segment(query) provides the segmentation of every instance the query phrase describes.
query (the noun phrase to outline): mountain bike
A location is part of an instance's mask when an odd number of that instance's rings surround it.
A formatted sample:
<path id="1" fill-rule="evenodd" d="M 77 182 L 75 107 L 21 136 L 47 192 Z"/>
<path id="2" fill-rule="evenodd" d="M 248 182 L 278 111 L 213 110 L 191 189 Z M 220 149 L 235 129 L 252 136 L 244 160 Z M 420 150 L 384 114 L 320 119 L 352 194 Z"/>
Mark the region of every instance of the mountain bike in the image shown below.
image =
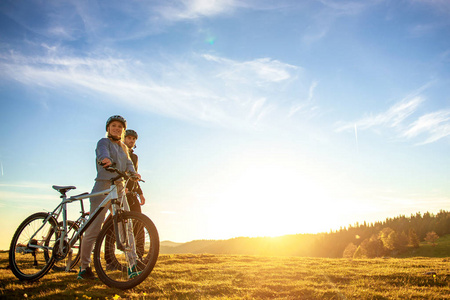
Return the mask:
<path id="1" fill-rule="evenodd" d="M 61 195 L 62 200 L 52 212 L 39 212 L 31 215 L 20 224 L 12 239 L 9 251 L 9 262 L 11 270 L 19 280 L 30 281 L 38 280 L 51 270 L 59 271 L 63 270 L 68 271 L 74 267 L 80 259 L 80 253 L 79 249 L 82 241 L 82 235 L 103 210 L 111 207 L 112 218 L 104 223 L 95 243 L 93 260 L 96 273 L 102 282 L 111 287 L 122 289 L 128 289 L 136 286 L 146 279 L 155 266 L 159 253 L 159 235 L 153 222 L 144 214 L 125 210 L 123 204 L 125 196 L 119 196 L 116 181 L 123 179 L 127 181 L 133 179 L 131 175 L 121 172 L 113 166 L 106 169 L 119 175 L 111 179 L 111 188 L 95 193 L 85 193 L 69 197 L 65 194 L 76 186 L 53 186 Z M 90 214 L 84 210 L 83 199 L 101 195 L 107 195 L 97 209 Z M 75 221 L 67 220 L 67 205 L 76 201 L 80 202 L 81 209 L 79 218 Z M 129 276 L 131 269 L 133 276 Z"/>

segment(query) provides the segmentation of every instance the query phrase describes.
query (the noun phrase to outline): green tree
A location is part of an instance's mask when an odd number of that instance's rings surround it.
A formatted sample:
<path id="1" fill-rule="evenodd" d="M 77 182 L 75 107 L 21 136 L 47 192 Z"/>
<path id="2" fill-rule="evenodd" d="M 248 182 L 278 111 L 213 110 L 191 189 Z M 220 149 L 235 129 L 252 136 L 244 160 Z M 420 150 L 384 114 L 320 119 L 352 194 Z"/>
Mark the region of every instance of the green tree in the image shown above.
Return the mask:
<path id="1" fill-rule="evenodd" d="M 343 254 L 343 258 L 352 258 L 354 255 L 358 247 L 355 244 L 351 243 L 349 244 L 348 244 L 344 250 Z"/>
<path id="2" fill-rule="evenodd" d="M 397 232 L 393 231 L 388 235 L 386 242 L 386 244 L 384 245 L 388 250 L 393 251 L 398 249 L 399 242 L 399 238 Z"/>
<path id="3" fill-rule="evenodd" d="M 385 252 L 382 241 L 381 241 L 377 235 L 372 235 L 369 241 L 366 245 L 366 251 L 367 257 L 372 258 L 379 257 L 383 256 Z"/>
<path id="4" fill-rule="evenodd" d="M 367 258 L 367 244 L 369 243 L 369 239 L 365 239 L 358 247 L 354 254 L 353 258 Z"/>
<path id="5" fill-rule="evenodd" d="M 434 247 L 436 246 L 436 242 L 439 237 L 436 233 L 437 232 L 431 231 L 433 232 L 428 232 L 424 240 L 426 241 Z"/>
<path id="6" fill-rule="evenodd" d="M 407 249 L 409 240 L 408 237 L 404 231 L 402 231 L 402 233 L 398 235 L 398 239 L 397 250 L 401 252 L 403 252 Z"/>
<path id="7" fill-rule="evenodd" d="M 382 242 L 384 247 L 388 250 L 393 250 L 392 239 L 393 238 L 389 239 L 389 235 L 395 231 L 389 227 L 384 227 L 379 233 L 379 237 Z"/>
<path id="8" fill-rule="evenodd" d="M 416 232 L 413 228 L 410 228 L 408 232 L 408 246 L 414 248 L 419 248 L 420 242 L 419 238 Z"/>

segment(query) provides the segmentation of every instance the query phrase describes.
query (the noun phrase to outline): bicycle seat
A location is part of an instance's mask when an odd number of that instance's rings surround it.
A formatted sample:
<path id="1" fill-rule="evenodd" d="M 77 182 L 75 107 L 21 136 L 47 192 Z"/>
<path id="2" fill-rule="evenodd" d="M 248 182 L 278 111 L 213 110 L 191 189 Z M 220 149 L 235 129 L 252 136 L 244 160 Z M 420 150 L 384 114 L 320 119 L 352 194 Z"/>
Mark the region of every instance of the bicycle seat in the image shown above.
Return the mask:
<path id="1" fill-rule="evenodd" d="M 76 189 L 76 187 L 74 186 L 59 186 L 53 185 L 52 188 L 58 191 L 62 194 L 64 194 L 68 191 L 72 189 Z"/>

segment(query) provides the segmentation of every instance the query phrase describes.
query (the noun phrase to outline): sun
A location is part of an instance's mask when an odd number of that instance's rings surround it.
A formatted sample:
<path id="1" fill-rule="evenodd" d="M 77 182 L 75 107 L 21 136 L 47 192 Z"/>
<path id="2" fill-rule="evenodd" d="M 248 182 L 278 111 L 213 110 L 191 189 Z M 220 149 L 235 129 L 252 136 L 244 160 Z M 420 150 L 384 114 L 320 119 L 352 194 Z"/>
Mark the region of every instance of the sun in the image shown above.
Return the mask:
<path id="1" fill-rule="evenodd" d="M 279 162 L 273 161 L 247 165 L 228 180 L 226 188 L 221 191 L 215 202 L 211 206 L 211 223 L 218 234 L 228 237 L 233 236 L 279 236 L 288 234 L 307 233 L 313 233 L 327 231 L 332 227 L 333 217 L 336 213 L 336 205 L 321 184 L 308 175 L 308 171 L 283 161 Z"/>

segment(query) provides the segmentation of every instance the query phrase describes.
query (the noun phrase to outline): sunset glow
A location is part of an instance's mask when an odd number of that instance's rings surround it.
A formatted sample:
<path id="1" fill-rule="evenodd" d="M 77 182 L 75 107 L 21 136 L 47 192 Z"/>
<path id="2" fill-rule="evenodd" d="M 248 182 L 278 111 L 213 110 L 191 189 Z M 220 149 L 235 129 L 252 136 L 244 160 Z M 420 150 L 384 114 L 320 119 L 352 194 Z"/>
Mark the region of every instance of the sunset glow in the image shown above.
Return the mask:
<path id="1" fill-rule="evenodd" d="M 139 172 L 146 183 L 141 185 L 147 202 L 141 209 L 156 223 L 161 240 L 184 242 L 199 239 L 226 239 L 241 236 L 278 236 L 287 234 L 327 232 L 359 222 L 375 222 L 390 217 L 450 209 L 450 97 L 450 37 L 450 7 L 447 1 L 342 0 L 304 1 L 291 0 L 143 1 L 2 1 L 0 5 L 0 110 L 3 125 L 0 139 L 0 249 L 7 249 L 14 230 L 22 220 L 34 212 L 51 210 L 60 200 L 51 185 L 76 185 L 75 194 L 91 191 L 96 174 L 94 155 L 97 141 L 105 135 L 105 122 L 112 115 L 122 115 L 139 136 L 135 152 L 139 157 Z"/>

